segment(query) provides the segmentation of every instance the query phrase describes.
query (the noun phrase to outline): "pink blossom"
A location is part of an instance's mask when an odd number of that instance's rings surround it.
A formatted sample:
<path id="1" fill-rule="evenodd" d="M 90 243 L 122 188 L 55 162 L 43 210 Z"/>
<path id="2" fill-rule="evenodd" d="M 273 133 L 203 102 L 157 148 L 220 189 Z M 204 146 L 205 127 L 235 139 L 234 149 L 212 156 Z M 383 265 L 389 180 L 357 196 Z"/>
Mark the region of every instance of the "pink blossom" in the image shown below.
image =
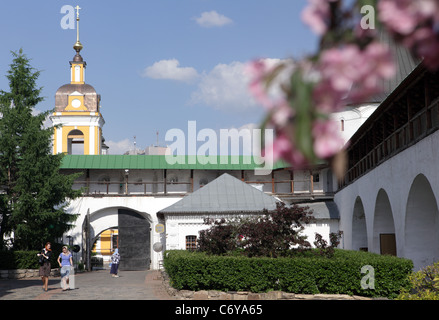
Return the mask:
<path id="1" fill-rule="evenodd" d="M 265 62 L 261 59 L 262 60 L 256 60 L 249 63 L 246 67 L 246 73 L 251 77 L 251 81 L 249 85 L 249 90 L 258 101 L 264 106 L 269 109 L 273 108 L 273 103 L 269 97 L 267 91 L 268 91 L 264 84 L 264 79 L 268 72 L 268 68 Z"/>
<path id="2" fill-rule="evenodd" d="M 360 54 L 357 61 L 357 72 L 358 78 L 349 95 L 349 98 L 354 102 L 361 102 L 372 95 L 381 92 L 380 81 L 386 79 L 390 79 L 396 74 L 396 69 L 391 51 L 388 46 L 378 42 L 372 42 Z"/>
<path id="3" fill-rule="evenodd" d="M 424 63 L 431 69 L 435 70 L 435 69 L 439 68 L 439 41 L 438 37 L 432 29 L 428 27 L 424 27 L 416 30 L 411 36 L 407 37 L 403 40 L 403 44 L 408 47 L 415 51 L 416 54 L 424 59 Z"/>
<path id="4" fill-rule="evenodd" d="M 348 91 L 352 85 L 353 81 L 357 80 L 358 76 L 358 71 L 357 69 L 358 65 L 357 60 L 360 55 L 360 49 L 355 45 L 348 45 L 342 48 L 335 48 L 324 51 L 321 56 L 320 63 L 320 70 L 323 78 L 329 80 L 334 90 L 339 91 Z"/>
<path id="5" fill-rule="evenodd" d="M 389 28 L 391 32 L 398 34 L 402 39 L 403 45 L 410 49 L 414 54 L 423 59 L 426 66 L 433 70 L 439 69 L 439 56 L 438 52 L 439 46 L 438 32 L 439 24 L 439 2 L 436 0 L 381 0 L 378 7 L 380 20 Z"/>
<path id="6" fill-rule="evenodd" d="M 339 133 L 339 126 L 335 121 L 331 120 L 316 120 L 313 125 L 312 134 L 314 138 L 314 152 L 317 157 L 325 159 L 335 155 L 337 153 L 342 149 L 344 142 Z"/>
<path id="7" fill-rule="evenodd" d="M 280 159 L 282 159 L 286 161 L 297 168 L 306 165 L 307 161 L 303 155 L 294 145 L 292 141 L 285 132 L 279 131 L 272 145 L 266 147 L 264 151 L 265 155 L 265 160 L 272 159 L 273 163 L 274 163 Z"/>
<path id="8" fill-rule="evenodd" d="M 395 68 L 391 52 L 389 47 L 383 44 L 376 42 L 372 42 L 362 51 L 355 45 L 350 45 L 340 48 L 334 48 L 327 50 L 322 53 L 321 60 L 319 68 L 322 76 L 321 82 L 315 87 L 314 94 L 314 100 L 319 110 L 326 111 L 337 111 L 342 107 L 341 100 L 348 97 L 352 102 L 359 102 L 380 91 L 379 81 L 385 79 L 389 79 L 395 75 Z"/>
<path id="9" fill-rule="evenodd" d="M 378 4 L 379 16 L 380 20 L 392 31 L 404 35 L 409 35 L 419 26 L 432 19 L 436 24 L 439 19 L 439 3 L 435 0 L 381 0 Z"/>
<path id="10" fill-rule="evenodd" d="M 293 110 L 290 106 L 286 100 L 282 100 L 277 103 L 277 104 L 275 108 L 273 108 L 271 119 L 271 123 L 279 127 L 283 127 L 287 124 L 289 120 L 293 115 Z"/>
<path id="11" fill-rule="evenodd" d="M 391 30 L 400 34 L 406 35 L 412 32 L 418 23 L 418 19 L 416 15 L 416 11 L 414 5 L 413 5 L 415 1 L 411 0 L 381 0 L 378 4 L 379 16 L 380 20 L 390 28 Z"/>
<path id="12" fill-rule="evenodd" d="M 335 0 L 308 0 L 309 4 L 302 12 L 301 17 L 303 22 L 307 24 L 316 34 L 320 35 L 324 34 L 327 30 L 329 22 L 330 16 L 330 7 L 329 3 Z"/>
<path id="13" fill-rule="evenodd" d="M 314 87 L 313 92 L 313 100 L 316 107 L 320 112 L 326 113 L 330 113 L 340 111 L 344 106 L 342 100 L 347 93 L 343 91 L 338 91 L 334 90 L 329 81 L 321 81 Z"/>
<path id="14" fill-rule="evenodd" d="M 278 94 L 270 94 L 269 89 L 266 84 L 266 79 L 276 66 L 276 63 L 267 63 L 266 60 L 261 59 L 249 63 L 246 68 L 246 72 L 251 78 L 249 86 L 249 90 L 259 103 L 261 103 L 271 114 L 271 123 L 280 127 L 284 126 L 293 114 L 293 111 L 285 97 L 285 95 L 278 92 L 275 92 Z"/>
<path id="15" fill-rule="evenodd" d="M 385 79 L 389 79 L 395 75 L 396 69 L 390 48 L 388 46 L 378 42 L 373 42 L 368 45 L 363 55 L 363 63 L 367 63 L 369 66 L 368 75 L 379 77 Z"/>

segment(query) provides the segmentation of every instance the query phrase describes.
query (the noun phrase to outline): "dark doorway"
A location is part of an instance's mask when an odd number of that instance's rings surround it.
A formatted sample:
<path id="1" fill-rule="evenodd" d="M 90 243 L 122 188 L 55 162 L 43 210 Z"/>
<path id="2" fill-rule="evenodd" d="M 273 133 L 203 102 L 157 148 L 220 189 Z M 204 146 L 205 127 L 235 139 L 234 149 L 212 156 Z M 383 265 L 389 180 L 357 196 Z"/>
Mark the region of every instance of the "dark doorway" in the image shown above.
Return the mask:
<path id="1" fill-rule="evenodd" d="M 387 254 L 395 256 L 397 255 L 396 244 L 395 234 L 380 234 L 380 253 L 383 254 Z"/>
<path id="2" fill-rule="evenodd" d="M 134 211 L 125 209 L 118 209 L 119 247 L 119 252 L 121 256 L 119 267 L 120 270 L 148 270 L 150 267 L 151 258 L 150 251 L 150 225 L 149 221 Z"/>

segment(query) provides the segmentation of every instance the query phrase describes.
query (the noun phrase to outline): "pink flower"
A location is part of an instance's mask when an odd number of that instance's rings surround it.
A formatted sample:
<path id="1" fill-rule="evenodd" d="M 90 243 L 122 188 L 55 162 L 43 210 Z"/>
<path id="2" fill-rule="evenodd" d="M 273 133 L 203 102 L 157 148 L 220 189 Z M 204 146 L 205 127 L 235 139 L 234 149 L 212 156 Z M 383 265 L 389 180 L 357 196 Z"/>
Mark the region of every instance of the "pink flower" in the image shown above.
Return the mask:
<path id="1" fill-rule="evenodd" d="M 439 68 L 439 41 L 438 36 L 431 28 L 427 27 L 422 28 L 418 29 L 411 35 L 407 37 L 403 40 L 403 44 L 407 47 L 412 49 L 416 54 L 418 56 L 423 58 L 425 63 L 430 69 L 435 70 Z"/>
<path id="2" fill-rule="evenodd" d="M 265 155 L 265 159 L 272 159 L 273 163 L 281 159 L 286 161 L 297 168 L 297 167 L 301 167 L 308 163 L 307 161 L 301 152 L 296 148 L 291 140 L 284 131 L 279 131 L 272 145 L 266 147 L 264 151 Z"/>
<path id="3" fill-rule="evenodd" d="M 302 12 L 301 17 L 303 22 L 307 24 L 316 34 L 320 35 L 324 34 L 327 30 L 329 22 L 330 16 L 330 7 L 329 3 L 335 0 L 308 0 L 309 4 Z"/>
<path id="4" fill-rule="evenodd" d="M 246 68 L 246 73 L 250 76 L 251 80 L 249 86 L 249 90 L 259 103 L 261 103 L 271 114 L 271 123 L 280 127 L 284 126 L 293 114 L 293 111 L 281 90 L 279 85 L 270 92 L 266 84 L 266 79 L 278 64 L 274 61 L 268 62 L 262 59 L 249 63 Z M 275 87 L 272 83 L 271 87 Z M 291 66 L 289 66 L 290 70 Z"/>
<path id="5" fill-rule="evenodd" d="M 314 100 L 319 110 L 326 111 L 338 111 L 342 106 L 342 98 L 348 98 L 353 102 L 361 102 L 374 94 L 378 93 L 380 90 L 379 82 L 384 79 L 389 79 L 395 75 L 395 67 L 393 61 L 392 54 L 389 47 L 383 44 L 376 42 L 372 42 L 362 52 L 357 46 L 352 44 L 341 48 L 335 48 L 324 51 L 322 54 L 319 68 L 321 73 L 322 79 L 320 83 L 314 88 Z"/>
<path id="6" fill-rule="evenodd" d="M 439 68 L 439 56 L 438 52 L 439 46 L 439 35 L 437 31 L 439 28 L 439 2 L 436 0 L 381 0 L 378 7 L 380 20 L 389 28 L 391 32 L 398 34 L 402 39 L 402 43 L 416 55 L 424 60 L 425 65 L 430 69 L 435 70 Z"/>
<path id="7" fill-rule="evenodd" d="M 381 21 L 385 24 L 393 31 L 403 35 L 406 35 L 412 32 L 418 23 L 418 19 L 416 15 L 416 11 L 414 5 L 413 5 L 415 1 L 411 0 L 381 0 L 378 4 L 378 14 Z"/>
<path id="8" fill-rule="evenodd" d="M 273 103 L 269 97 L 267 91 L 267 89 L 264 84 L 264 79 L 268 72 L 268 68 L 264 61 L 262 60 L 256 60 L 249 63 L 246 67 L 246 72 L 252 79 L 249 85 L 249 90 L 258 101 L 264 106 L 269 109 L 273 108 Z"/>
<path id="9" fill-rule="evenodd" d="M 271 123 L 278 127 L 284 127 L 288 122 L 293 115 L 293 110 L 285 99 L 277 102 L 277 104 L 275 108 L 273 108 L 271 119 Z"/>
<path id="10" fill-rule="evenodd" d="M 357 67 L 358 67 L 357 59 L 360 55 L 360 49 L 355 45 L 348 45 L 342 48 L 335 48 L 324 51 L 321 56 L 320 63 L 320 70 L 322 77 L 330 82 L 334 90 L 339 91 L 348 91 L 351 87 L 353 82 L 359 78 Z"/>
<path id="11" fill-rule="evenodd" d="M 435 0 L 381 0 L 378 4 L 379 16 L 380 20 L 392 31 L 404 35 L 410 35 L 418 26 L 422 25 L 432 19 L 436 24 L 439 19 L 439 3 Z"/>
<path id="12" fill-rule="evenodd" d="M 361 53 L 357 61 L 357 72 L 358 78 L 349 95 L 350 99 L 355 102 L 361 102 L 372 95 L 381 92 L 380 81 L 386 79 L 390 79 L 396 74 L 396 69 L 391 51 L 388 46 L 378 42 L 372 42 Z"/>
<path id="13" fill-rule="evenodd" d="M 316 120 L 313 125 L 312 134 L 314 138 L 314 152 L 317 157 L 324 159 L 328 158 L 333 156 L 341 150 L 344 144 L 344 140 L 342 138 L 339 133 L 339 126 L 335 121 L 331 120 Z"/>
<path id="14" fill-rule="evenodd" d="M 329 81 L 322 81 L 316 85 L 313 90 L 313 100 L 317 109 L 321 112 L 329 114 L 330 113 L 340 111 L 344 106 L 342 100 L 347 93 L 344 91 L 340 91 L 334 90 Z"/>

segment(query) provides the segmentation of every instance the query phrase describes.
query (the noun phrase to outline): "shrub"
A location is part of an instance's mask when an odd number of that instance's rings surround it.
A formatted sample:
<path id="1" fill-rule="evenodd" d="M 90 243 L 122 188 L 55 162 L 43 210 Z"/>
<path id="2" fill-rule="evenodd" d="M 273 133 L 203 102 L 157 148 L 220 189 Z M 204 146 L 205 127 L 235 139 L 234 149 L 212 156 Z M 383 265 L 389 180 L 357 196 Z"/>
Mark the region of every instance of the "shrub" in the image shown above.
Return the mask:
<path id="1" fill-rule="evenodd" d="M 264 210 L 263 215 L 261 215 L 226 221 L 224 218 L 218 221 L 207 220 L 206 223 L 212 225 L 210 229 L 201 231 L 198 243 L 200 251 L 212 254 L 224 254 L 232 251 L 239 250 L 244 254 L 248 256 L 258 256 L 275 257 L 289 255 L 291 247 L 295 247 L 299 250 L 306 249 L 311 247 L 305 236 L 301 234 L 304 229 L 303 224 L 308 224 L 313 220 L 312 213 L 308 207 L 301 207 L 294 205 L 287 207 L 282 203 L 278 203 L 276 210 L 270 211 Z"/>
<path id="2" fill-rule="evenodd" d="M 34 250 L 32 251 L 0 251 L 0 269 L 6 270 L 9 269 L 39 269 L 38 259 L 37 255 L 39 251 Z M 51 264 L 52 268 L 58 267 L 57 259 L 61 251 L 61 245 L 55 244 L 52 247 L 52 253 Z"/>
<path id="3" fill-rule="evenodd" d="M 274 259 L 265 257 L 252 258 L 240 256 L 215 256 L 204 253 L 183 251 L 166 251 L 164 261 L 164 267 L 170 278 L 171 284 L 175 289 L 265 292 L 275 290 L 297 293 L 314 294 L 318 293 L 359 295 L 377 297 L 375 296 L 394 298 L 399 292 L 400 288 L 407 285 L 407 277 L 413 266 L 411 261 L 406 259 L 369 253 L 336 249 L 333 258 L 329 259 L 316 254 L 299 256 L 292 258 L 283 257 Z M 361 273 L 361 268 L 366 265 L 371 265 L 375 272 L 375 289 L 362 289 L 361 280 L 365 275 Z"/>
<path id="4" fill-rule="evenodd" d="M 439 300 L 439 262 L 435 262 L 432 266 L 428 266 L 417 272 L 412 272 L 409 277 L 409 285 L 401 290 L 400 295 L 396 298 L 399 300 Z"/>
<path id="5" fill-rule="evenodd" d="M 212 224 L 212 227 L 209 229 L 200 231 L 199 235 L 198 244 L 198 250 L 212 254 L 221 255 L 231 251 L 235 250 L 237 246 L 236 227 L 229 222 L 228 223 L 223 217 L 220 221 L 206 219 L 204 224 Z"/>

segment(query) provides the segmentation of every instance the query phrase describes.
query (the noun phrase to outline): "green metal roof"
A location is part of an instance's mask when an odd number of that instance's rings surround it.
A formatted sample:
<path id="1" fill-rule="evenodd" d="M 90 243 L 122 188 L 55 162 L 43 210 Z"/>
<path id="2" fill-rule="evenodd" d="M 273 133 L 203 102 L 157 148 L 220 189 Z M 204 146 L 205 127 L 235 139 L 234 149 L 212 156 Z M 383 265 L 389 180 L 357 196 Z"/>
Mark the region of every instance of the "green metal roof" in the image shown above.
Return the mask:
<path id="1" fill-rule="evenodd" d="M 65 155 L 62 160 L 61 169 L 184 169 L 207 170 L 253 170 L 261 166 L 256 164 L 252 156 L 215 156 L 209 158 L 210 162 L 205 164 L 200 163 L 204 157 L 197 161 L 196 156 L 182 156 L 177 159 L 176 164 L 169 163 L 164 155 Z M 273 169 L 277 169 L 291 167 L 287 163 L 280 161 L 273 166 Z"/>

